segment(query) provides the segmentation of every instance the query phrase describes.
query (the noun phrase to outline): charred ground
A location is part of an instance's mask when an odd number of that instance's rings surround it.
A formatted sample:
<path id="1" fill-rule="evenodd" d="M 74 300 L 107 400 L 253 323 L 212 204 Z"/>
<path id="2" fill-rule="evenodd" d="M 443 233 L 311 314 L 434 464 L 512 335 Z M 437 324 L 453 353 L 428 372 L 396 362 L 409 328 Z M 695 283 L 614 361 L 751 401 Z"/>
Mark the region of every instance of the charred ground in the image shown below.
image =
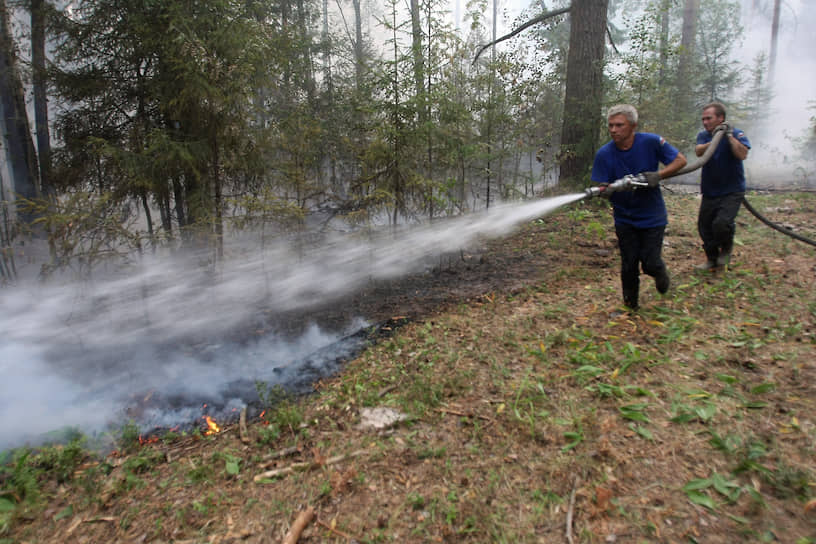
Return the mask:
<path id="1" fill-rule="evenodd" d="M 621 313 L 617 253 L 610 214 L 603 202 L 581 202 L 524 226 L 511 236 L 443 257 L 423 274 L 370 284 L 362 291 L 309 313 L 321 327 L 340 329 L 359 316 L 383 327 L 366 351 L 346 364 L 338 374 L 315 385 L 316 393 L 297 399 L 276 397 L 263 418 L 251 418 L 245 434 L 233 423 L 216 434 L 169 435 L 143 446 L 123 435 L 124 451 L 101 459 L 64 446 L 9 466 L 2 478 L 5 536 L 11 542 L 280 542 L 300 510 L 312 507 L 316 513 L 299 542 L 816 542 L 814 385 L 816 330 L 816 249 L 764 227 L 743 209 L 739 217 L 737 250 L 730 271 L 701 275 L 692 269 L 702 256 L 696 232 L 696 196 L 666 195 L 671 220 L 664 252 L 674 282 L 667 296 L 657 295 L 650 278 L 642 277 L 640 312 Z M 749 195 L 749 199 L 766 217 L 816 239 L 816 198 L 811 194 Z M 387 406 L 408 419 L 382 431 L 359 427 L 362 411 Z M 307 321 L 303 315 L 265 316 L 252 334 L 287 325 L 294 333 Z M 261 475 L 282 468 L 281 475 Z"/>

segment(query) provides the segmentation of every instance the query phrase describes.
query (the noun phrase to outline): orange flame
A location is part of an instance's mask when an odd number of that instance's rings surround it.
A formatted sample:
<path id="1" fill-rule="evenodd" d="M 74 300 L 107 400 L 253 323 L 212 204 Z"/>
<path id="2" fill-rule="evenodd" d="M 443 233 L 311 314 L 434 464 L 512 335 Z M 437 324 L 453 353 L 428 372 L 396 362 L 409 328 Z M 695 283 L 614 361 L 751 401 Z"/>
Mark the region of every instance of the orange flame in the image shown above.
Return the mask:
<path id="1" fill-rule="evenodd" d="M 220 432 L 221 430 L 220 426 L 209 416 L 204 416 L 208 427 L 204 434 L 207 435 L 211 435 Z"/>

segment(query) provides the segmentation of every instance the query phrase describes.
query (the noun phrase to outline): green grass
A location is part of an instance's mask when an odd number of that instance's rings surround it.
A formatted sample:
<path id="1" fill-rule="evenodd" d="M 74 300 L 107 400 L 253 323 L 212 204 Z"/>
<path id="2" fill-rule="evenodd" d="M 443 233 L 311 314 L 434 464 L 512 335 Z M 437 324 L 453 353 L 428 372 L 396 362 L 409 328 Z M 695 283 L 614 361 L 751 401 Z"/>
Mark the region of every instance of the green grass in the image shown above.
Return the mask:
<path id="1" fill-rule="evenodd" d="M 605 542 L 611 533 L 634 542 L 705 541 L 706 536 L 726 542 L 813 541 L 814 524 L 803 506 L 816 497 L 813 348 L 816 343 L 816 307 L 812 269 L 816 250 L 784 239 L 740 212 L 737 265 L 722 275 L 701 275 L 691 269 L 698 250 L 694 225 L 696 199 L 679 196 L 668 199 L 673 233 L 689 233 L 678 242 L 670 233 L 665 255 L 671 264 L 674 286 L 667 297 L 656 296 L 648 278 L 643 283 L 643 308 L 636 314 L 612 315 L 619 306 L 619 279 L 609 216 L 602 207 L 582 206 L 557 214 L 558 230 L 545 218 L 522 233 L 524 247 L 553 253 L 529 286 L 506 293 L 494 290 L 403 326 L 358 357 L 315 395 L 294 399 L 278 388 L 257 384 L 267 415 L 251 426 L 252 442 L 239 442 L 236 429 L 210 437 L 181 434 L 141 447 L 135 426 L 125 424 L 117 434 L 123 457 L 106 458 L 92 452 L 83 436 L 52 446 L 4 453 L 1 466 L 0 537 L 16 541 L 51 541 L 74 523 L 104 512 L 110 526 L 80 522 L 77 527 L 90 542 L 112 529 L 125 542 L 132 533 L 163 541 L 220 539 L 239 526 L 260 535 L 283 535 L 303 505 L 314 505 L 321 523 L 310 526 L 310 540 L 332 542 L 349 540 L 325 526 L 364 542 L 562 542 L 570 495 L 575 494 L 573 535 L 579 543 Z M 358 410 L 367 406 L 390 406 L 410 415 L 409 420 L 387 431 L 369 433 L 355 429 Z M 276 467 L 303 462 L 307 467 L 258 486 L 252 480 L 271 454 L 294 445 L 301 449 L 274 462 Z M 750 195 L 752 204 L 778 207 L 789 197 L 804 211 L 791 220 L 813 222 L 815 196 Z M 613 250 L 607 266 L 597 266 L 598 256 L 576 247 L 586 240 Z M 355 450 L 366 454 L 329 466 L 325 458 Z M 795 265 L 804 273 L 784 276 Z"/>

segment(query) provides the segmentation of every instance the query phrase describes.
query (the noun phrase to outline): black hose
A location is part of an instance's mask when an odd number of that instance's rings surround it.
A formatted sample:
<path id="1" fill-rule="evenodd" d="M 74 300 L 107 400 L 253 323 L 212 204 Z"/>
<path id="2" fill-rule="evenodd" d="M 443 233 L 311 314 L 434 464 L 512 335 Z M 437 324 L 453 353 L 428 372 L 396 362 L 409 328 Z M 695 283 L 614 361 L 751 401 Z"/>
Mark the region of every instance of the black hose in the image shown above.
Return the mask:
<path id="1" fill-rule="evenodd" d="M 725 130 L 717 130 L 714 134 L 710 143 L 703 155 L 696 161 L 694 163 L 688 164 L 670 176 L 668 177 L 672 177 L 688 173 L 698 169 L 708 162 L 708 160 L 712 157 L 718 146 L 720 141 L 725 133 Z"/>
<path id="2" fill-rule="evenodd" d="M 670 176 L 669 178 L 691 172 L 698 169 L 708 162 L 718 145 L 725 132 L 721 130 L 714 133 L 710 144 L 702 156 L 695 162 L 684 167 Z M 742 203 L 748 211 L 764 224 L 775 230 L 805 243 L 816 246 L 816 242 L 798 234 L 789 229 L 780 226 L 772 222 L 763 216 L 754 208 L 749 203 L 745 197 L 743 197 Z"/>
<path id="3" fill-rule="evenodd" d="M 789 229 L 780 226 L 770 221 L 759 213 L 759 212 L 750 205 L 746 198 L 743 198 L 742 203 L 750 213 L 767 226 L 791 237 L 816 247 L 816 241 L 810 239 L 796 233 Z"/>

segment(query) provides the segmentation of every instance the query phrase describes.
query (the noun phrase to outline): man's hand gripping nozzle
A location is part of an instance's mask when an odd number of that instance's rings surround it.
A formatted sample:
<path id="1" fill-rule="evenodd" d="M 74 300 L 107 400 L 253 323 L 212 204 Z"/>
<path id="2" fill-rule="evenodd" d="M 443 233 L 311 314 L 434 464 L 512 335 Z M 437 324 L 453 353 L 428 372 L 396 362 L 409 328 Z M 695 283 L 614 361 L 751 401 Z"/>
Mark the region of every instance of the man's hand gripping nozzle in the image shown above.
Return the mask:
<path id="1" fill-rule="evenodd" d="M 608 199 L 614 192 L 634 190 L 643 187 L 649 187 L 649 184 L 644 174 L 628 175 L 609 184 L 586 189 L 586 193 L 588 197 L 601 196 Z"/>

